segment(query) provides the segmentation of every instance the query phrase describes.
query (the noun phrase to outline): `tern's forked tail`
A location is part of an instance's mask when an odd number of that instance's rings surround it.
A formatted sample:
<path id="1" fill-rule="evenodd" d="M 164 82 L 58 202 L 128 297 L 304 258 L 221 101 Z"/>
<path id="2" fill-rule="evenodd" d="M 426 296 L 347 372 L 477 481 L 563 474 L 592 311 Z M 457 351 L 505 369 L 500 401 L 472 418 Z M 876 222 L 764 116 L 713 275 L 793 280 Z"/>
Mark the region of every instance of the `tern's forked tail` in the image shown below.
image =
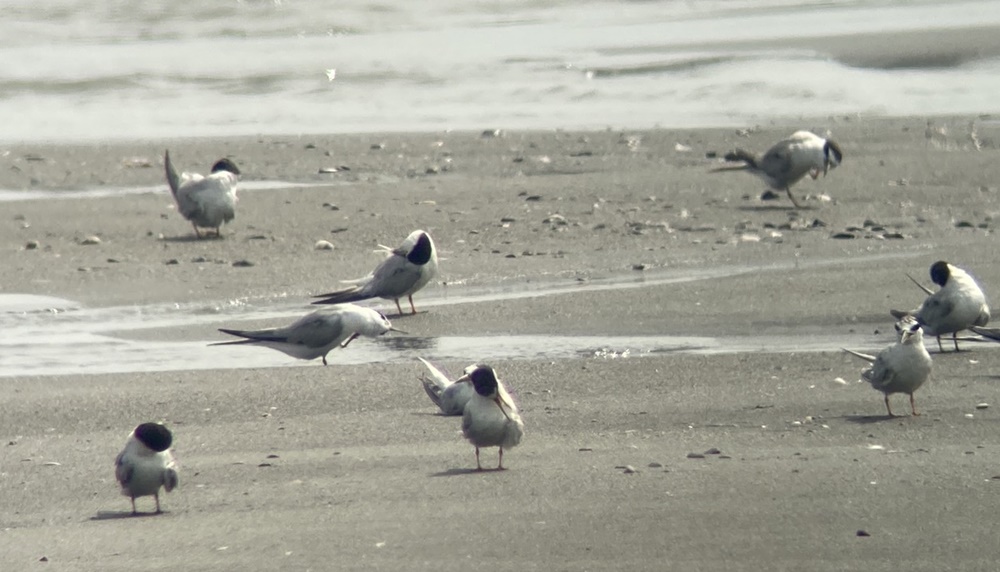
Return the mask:
<path id="1" fill-rule="evenodd" d="M 348 303 L 367 299 L 373 297 L 364 293 L 359 285 L 349 288 L 329 293 L 314 296 L 314 298 L 322 298 L 313 302 L 313 304 L 335 304 Z"/>
<path id="2" fill-rule="evenodd" d="M 165 150 L 165 155 L 164 160 L 166 177 L 172 193 L 175 197 L 180 186 L 180 178 L 171 161 L 168 150 Z"/>

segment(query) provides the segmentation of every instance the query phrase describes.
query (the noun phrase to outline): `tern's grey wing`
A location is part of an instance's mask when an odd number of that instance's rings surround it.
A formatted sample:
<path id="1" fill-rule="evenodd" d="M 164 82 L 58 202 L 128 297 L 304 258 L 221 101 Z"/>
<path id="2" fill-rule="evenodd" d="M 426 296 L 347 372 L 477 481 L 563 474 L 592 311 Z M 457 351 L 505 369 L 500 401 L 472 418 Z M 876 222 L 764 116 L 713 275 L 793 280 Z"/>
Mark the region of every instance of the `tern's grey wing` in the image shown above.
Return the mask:
<path id="1" fill-rule="evenodd" d="M 206 208 L 231 201 L 230 196 L 234 195 L 237 182 L 235 177 L 208 176 L 203 178 L 192 179 L 184 183 L 175 194 L 179 212 L 187 219 L 197 218 L 203 214 Z M 231 220 L 233 216 L 224 216 L 225 220 Z"/>
<path id="2" fill-rule="evenodd" d="M 761 158 L 758 165 L 760 171 L 767 174 L 776 180 L 782 182 L 786 185 L 791 185 L 806 175 L 813 166 L 801 161 L 797 162 L 794 159 L 794 140 L 784 140 L 770 148 Z"/>
<path id="3" fill-rule="evenodd" d="M 115 473 L 117 481 L 123 486 L 127 485 L 131 480 L 134 469 L 133 465 L 125 460 L 124 450 L 116 457 L 115 466 L 116 464 Z"/>
<path id="4" fill-rule="evenodd" d="M 877 357 L 871 368 L 862 373 L 862 377 L 877 389 L 881 389 L 891 383 L 894 375 L 894 372 L 888 363 L 885 353 L 880 353 Z"/>
<path id="5" fill-rule="evenodd" d="M 442 408 L 441 399 L 441 391 L 431 380 L 426 377 L 421 378 L 422 385 L 426 393 L 431 400 L 438 408 Z"/>
<path id="6" fill-rule="evenodd" d="M 168 467 L 165 471 L 163 484 L 166 491 L 170 492 L 179 485 L 179 477 L 176 469 L 172 467 Z"/>
<path id="7" fill-rule="evenodd" d="M 425 378 L 425 383 L 429 383 L 437 388 L 440 392 L 452 384 L 446 375 L 435 366 L 423 358 L 418 357 L 417 359 L 423 363 L 427 369 L 430 375 L 430 378 Z"/>
<path id="8" fill-rule="evenodd" d="M 473 425 L 473 417 L 471 413 L 473 411 L 470 409 L 466 409 L 463 414 L 462 425 L 462 432 L 467 438 Z"/>
<path id="9" fill-rule="evenodd" d="M 210 345 L 226 345 L 243 344 L 257 342 L 273 342 L 284 343 L 312 348 L 321 348 L 329 344 L 343 335 L 343 326 L 338 314 L 322 314 L 317 312 L 306 316 L 289 326 L 250 331 L 224 329 L 220 328 L 221 332 L 245 338 L 245 340 L 215 343 Z"/>
<path id="10" fill-rule="evenodd" d="M 941 323 L 946 320 L 955 308 L 954 302 L 943 296 L 932 295 L 926 299 L 919 309 L 916 317 L 921 324 L 926 326 L 930 333 L 938 329 Z"/>
<path id="11" fill-rule="evenodd" d="M 362 291 L 373 297 L 397 298 L 403 296 L 414 286 L 421 276 L 419 268 L 408 261 L 404 256 L 400 256 L 394 253 L 380 264 L 374 272 L 371 280 L 362 287 Z"/>
<path id="12" fill-rule="evenodd" d="M 346 339 L 343 323 L 340 314 L 336 312 L 330 313 L 321 313 L 317 312 L 306 316 L 289 326 L 279 330 L 285 337 L 288 343 L 300 345 L 311 348 L 321 348 L 336 340 Z"/>

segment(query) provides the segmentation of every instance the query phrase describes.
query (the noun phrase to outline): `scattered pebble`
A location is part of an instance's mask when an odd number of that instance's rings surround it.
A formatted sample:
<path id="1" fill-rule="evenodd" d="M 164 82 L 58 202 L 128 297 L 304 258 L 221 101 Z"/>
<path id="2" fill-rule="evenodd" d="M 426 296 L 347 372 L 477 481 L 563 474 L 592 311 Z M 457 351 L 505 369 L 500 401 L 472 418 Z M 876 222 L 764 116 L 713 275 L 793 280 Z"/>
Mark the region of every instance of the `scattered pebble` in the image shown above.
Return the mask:
<path id="1" fill-rule="evenodd" d="M 239 260 L 232 263 L 233 268 L 234 267 L 252 267 L 256 264 L 252 262 L 247 260 Z"/>
<path id="2" fill-rule="evenodd" d="M 690 459 L 704 459 L 705 455 L 704 454 L 691 452 L 687 454 L 687 458 Z"/>
<path id="3" fill-rule="evenodd" d="M 855 239 L 856 235 L 852 233 L 848 232 L 838 232 L 832 234 L 831 237 L 833 239 Z"/>
<path id="4" fill-rule="evenodd" d="M 557 214 L 553 214 L 548 217 L 541 222 L 556 225 L 563 226 L 568 224 L 566 218 L 561 215 Z"/>
<path id="5" fill-rule="evenodd" d="M 871 535 L 867 531 L 859 529 L 856 533 L 857 538 L 858 537 L 870 537 Z"/>
<path id="6" fill-rule="evenodd" d="M 976 409 L 980 409 L 980 410 L 989 408 L 989 404 L 985 402 L 980 403 L 976 404 Z"/>
<path id="7" fill-rule="evenodd" d="M 704 452 L 704 455 L 720 455 L 722 451 L 714 447 L 709 449 Z"/>
<path id="8" fill-rule="evenodd" d="M 40 243 L 36 240 L 30 240 L 32 241 L 28 241 L 25 245 L 25 249 L 28 250 L 32 250 L 37 249 L 40 245 Z"/>
<path id="9" fill-rule="evenodd" d="M 101 243 L 101 239 L 96 236 L 89 236 L 85 238 L 79 243 L 82 245 L 96 245 Z"/>
<path id="10" fill-rule="evenodd" d="M 335 249 L 334 245 L 330 242 L 325 240 L 320 240 L 315 243 L 314 248 L 316 250 L 322 250 L 331 251 Z"/>
<path id="11" fill-rule="evenodd" d="M 660 463 L 656 462 L 652 462 L 648 464 L 649 469 L 650 468 L 661 468 L 664 466 Z"/>

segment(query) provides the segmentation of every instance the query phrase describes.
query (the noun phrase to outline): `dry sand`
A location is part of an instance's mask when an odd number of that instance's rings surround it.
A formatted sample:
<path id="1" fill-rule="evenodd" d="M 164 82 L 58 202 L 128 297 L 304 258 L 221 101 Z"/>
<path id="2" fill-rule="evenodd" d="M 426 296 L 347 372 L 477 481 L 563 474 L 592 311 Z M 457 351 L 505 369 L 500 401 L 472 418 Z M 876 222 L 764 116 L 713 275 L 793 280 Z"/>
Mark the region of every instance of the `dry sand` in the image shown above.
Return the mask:
<path id="1" fill-rule="evenodd" d="M 517 391 L 528 434 L 505 458 L 509 471 L 474 473 L 473 449 L 460 438 L 458 419 L 438 416 L 416 381 L 421 365 L 408 361 L 363 365 L 304 366 L 100 375 L 0 379 L 0 568 L 63 570 L 469 570 L 899 570 L 992 569 L 1000 555 L 995 528 L 1000 353 L 985 345 L 939 356 L 932 343 L 936 373 L 916 397 L 923 416 L 886 420 L 880 394 L 856 381 L 863 364 L 836 351 L 717 354 L 653 353 L 624 358 L 512 359 L 492 363 Z M 98 198 L 4 202 L 0 226 L 0 292 L 57 296 L 93 306 L 246 299 L 256 304 L 307 297 L 370 270 L 376 243 L 394 244 L 416 227 L 431 231 L 443 257 L 438 281 L 415 299 L 430 311 L 395 323 L 418 335 L 805 335 L 822 330 L 889 344 L 890 307 L 916 306 L 921 294 L 903 274 L 924 280 L 930 263 L 941 258 L 972 270 L 995 300 L 1000 282 L 994 235 L 1000 204 L 996 175 L 1000 131 L 981 119 L 907 119 L 837 118 L 753 129 L 575 133 L 419 134 L 260 138 L 77 146 L 6 146 L 0 158 L 0 188 L 31 192 L 147 186 L 155 192 Z M 786 198 L 761 202 L 762 183 L 743 174 L 710 174 L 707 154 L 741 146 L 759 150 L 799 127 L 830 131 L 846 153 L 843 167 L 794 189 L 810 208 L 792 211 Z M 162 150 L 167 145 L 179 168 L 204 171 L 219 155 L 230 155 L 252 181 L 276 180 L 317 185 L 242 192 L 237 218 L 218 240 L 193 240 L 190 226 L 176 214 L 162 177 Z M 112 461 L 133 425 L 161 419 L 174 430 L 182 486 L 162 499 L 165 515 L 132 519 L 114 481 Z M 449 304 L 449 297 L 477 289 L 510 293 L 561 284 L 582 286 L 579 293 Z M 211 327 L 121 334 L 169 339 L 220 339 Z M 606 279 L 634 282 L 634 288 L 590 288 Z M 691 281 L 643 284 L 646 276 L 692 277 Z M 333 252 L 312 249 L 318 239 L 335 243 Z M 478 358 L 445 362 L 453 372 Z M 718 279 L 693 279 L 717 269 Z"/>

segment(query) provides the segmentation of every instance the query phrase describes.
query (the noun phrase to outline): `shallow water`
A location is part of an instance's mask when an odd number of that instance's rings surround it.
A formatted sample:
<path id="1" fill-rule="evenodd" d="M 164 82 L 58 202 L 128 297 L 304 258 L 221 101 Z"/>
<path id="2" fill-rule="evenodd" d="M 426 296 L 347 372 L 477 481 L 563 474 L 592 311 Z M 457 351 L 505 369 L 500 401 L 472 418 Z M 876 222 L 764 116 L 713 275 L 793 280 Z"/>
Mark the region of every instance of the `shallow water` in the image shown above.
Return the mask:
<path id="1" fill-rule="evenodd" d="M 751 125 L 776 117 L 810 117 L 862 113 L 891 115 L 974 114 L 998 111 L 994 96 L 1000 86 L 997 44 L 982 45 L 982 35 L 959 34 L 913 46 L 897 44 L 895 33 L 1000 27 L 1000 1 L 858 1 L 846 2 L 798 0 L 511 2 L 440 0 L 419 3 L 303 0 L 245 0 L 221 3 L 179 3 L 162 0 L 54 0 L 47 2 L 5 2 L 0 25 L 0 113 L 6 119 L 0 141 L 144 139 L 171 137 L 506 128 L 629 128 Z M 867 34 L 845 54 L 808 39 Z"/>
<path id="2" fill-rule="evenodd" d="M 239 346 L 209 347 L 209 343 L 219 341 L 214 328 L 245 320 L 266 321 L 281 325 L 310 311 L 303 303 L 284 300 L 242 301 L 212 301 L 200 303 L 88 308 L 70 300 L 22 294 L 0 294 L 0 377 L 212 369 L 236 369 L 316 365 L 319 361 L 303 362 L 266 348 Z M 885 338 L 832 335 L 803 322 L 797 330 L 769 336 L 765 331 L 751 336 L 574 336 L 554 335 L 428 336 L 391 334 L 375 340 L 361 338 L 342 350 L 335 350 L 328 355 L 330 365 L 412 361 L 419 356 L 437 360 L 560 359 L 627 359 L 662 353 L 818 352 L 835 351 L 844 346 L 861 349 L 885 345 Z M 819 267 L 859 261 L 856 257 L 770 264 L 765 266 L 722 266 L 691 270 L 617 276 L 585 282 L 531 283 L 512 291 L 496 288 L 451 288 L 446 294 L 432 291 L 421 302 L 422 308 L 591 292 L 643 288 L 801 267 Z M 187 341 L 159 341 L 152 333 L 203 325 L 206 339 Z M 896 253 L 863 258 L 865 262 L 889 258 L 917 256 L 912 253 Z"/>

